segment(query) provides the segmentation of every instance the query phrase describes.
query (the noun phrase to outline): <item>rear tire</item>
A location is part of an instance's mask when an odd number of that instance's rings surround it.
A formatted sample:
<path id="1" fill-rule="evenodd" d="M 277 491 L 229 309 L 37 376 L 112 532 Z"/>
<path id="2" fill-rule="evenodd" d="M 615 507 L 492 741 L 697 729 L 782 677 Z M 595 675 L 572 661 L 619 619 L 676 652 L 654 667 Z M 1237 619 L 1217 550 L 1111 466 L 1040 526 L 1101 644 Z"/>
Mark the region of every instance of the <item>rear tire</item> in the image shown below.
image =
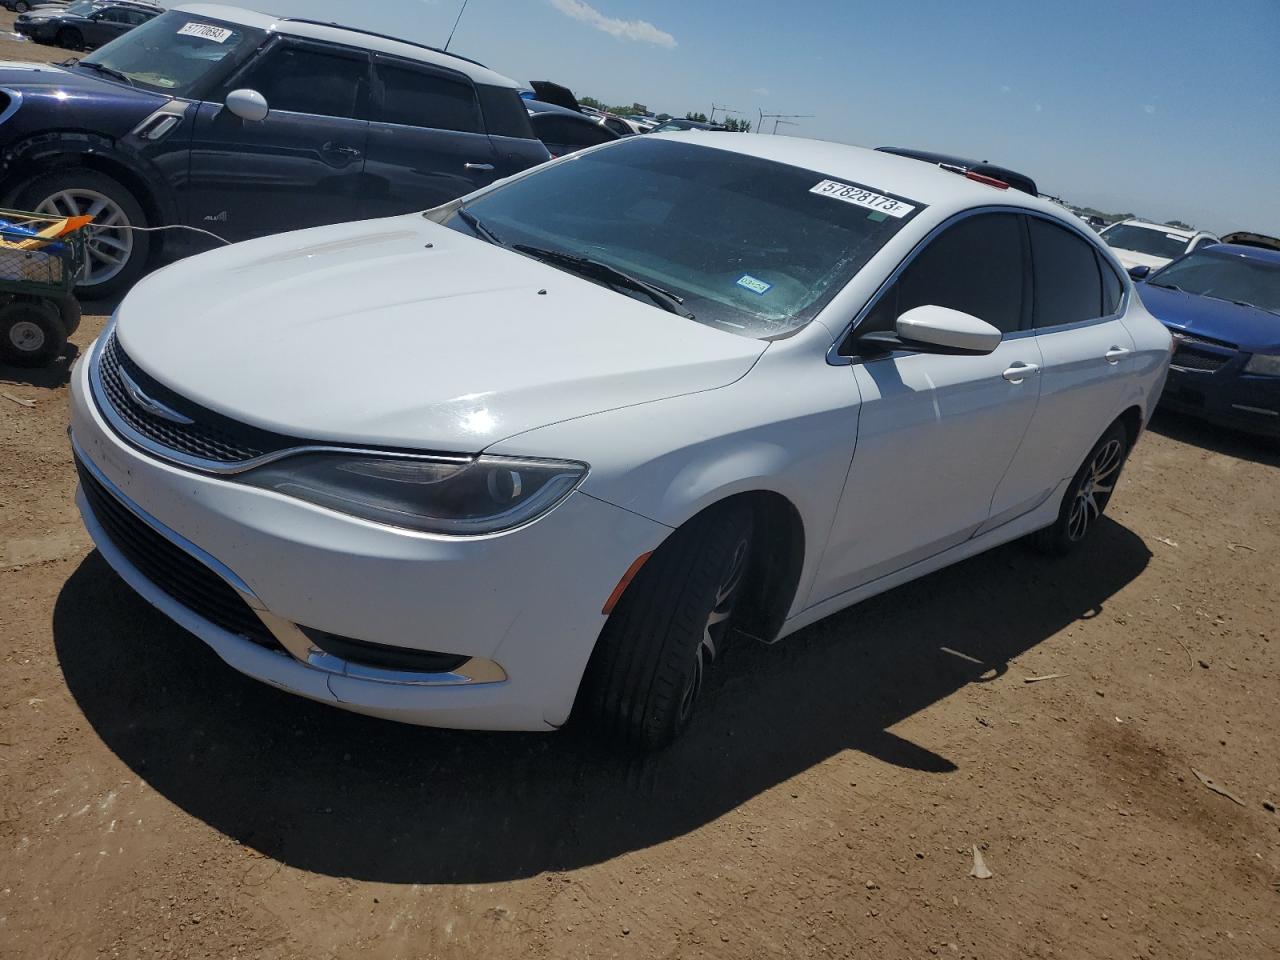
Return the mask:
<path id="1" fill-rule="evenodd" d="M 82 51 L 85 47 L 83 35 L 78 29 L 72 28 L 63 28 L 56 34 L 56 41 L 57 45 L 63 48 L 75 51 Z"/>
<path id="2" fill-rule="evenodd" d="M 67 338 L 58 311 L 52 304 L 41 301 L 14 300 L 0 309 L 0 356 L 6 363 L 24 367 L 38 367 L 52 362 L 63 350 Z"/>
<path id="3" fill-rule="evenodd" d="M 1123 424 L 1115 423 L 1103 436 L 1092 449 L 1073 478 L 1064 496 L 1057 520 L 1053 525 L 1032 535 L 1032 545 L 1041 552 L 1059 556 L 1067 554 L 1082 542 L 1094 528 L 1106 507 L 1117 483 L 1129 451 L 1129 436 Z"/>
<path id="4" fill-rule="evenodd" d="M 706 510 L 671 535 L 638 572 L 605 625 L 585 673 L 578 699 L 578 714 L 607 738 L 631 749 L 653 750 L 673 742 L 689 725 L 707 667 L 727 638 L 741 590 L 749 569 L 752 538 L 752 512 L 745 503 L 731 502 Z"/>
<path id="5" fill-rule="evenodd" d="M 147 217 L 139 201 L 128 188 L 109 176 L 85 167 L 68 167 L 35 178 L 18 189 L 15 201 L 18 208 L 55 216 L 94 214 L 99 220 L 84 229 L 87 267 L 75 289 L 85 299 L 108 298 L 131 287 L 145 271 L 151 247 L 151 234 L 123 228 L 148 226 Z"/>

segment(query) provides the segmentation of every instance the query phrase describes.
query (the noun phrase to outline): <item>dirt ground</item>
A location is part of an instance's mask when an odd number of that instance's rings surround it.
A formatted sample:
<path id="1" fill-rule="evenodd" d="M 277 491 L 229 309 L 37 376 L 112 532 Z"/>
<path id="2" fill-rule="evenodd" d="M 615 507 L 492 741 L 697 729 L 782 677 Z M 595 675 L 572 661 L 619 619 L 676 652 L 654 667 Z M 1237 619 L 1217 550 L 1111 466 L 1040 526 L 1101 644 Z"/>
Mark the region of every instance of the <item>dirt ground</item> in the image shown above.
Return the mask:
<path id="1" fill-rule="evenodd" d="M 245 679 L 134 595 L 92 550 L 72 503 L 75 480 L 66 439 L 68 363 L 44 371 L 0 373 L 0 957 L 434 958 L 651 957 L 1260 958 L 1280 956 L 1280 815 L 1280 753 L 1275 732 L 1280 691 L 1280 447 L 1160 415 L 1138 445 L 1105 521 L 1087 548 L 1068 560 L 1046 560 L 1013 543 L 816 624 L 778 647 L 732 647 L 717 667 L 699 723 L 685 742 L 649 761 L 616 759 L 575 735 L 487 735 L 416 729 L 344 714 Z M 74 340 L 83 351 L 104 322 L 92 315 Z M 970 878 L 976 844 L 994 876 Z M 4 57 L 47 52 L 0 42 Z M 1194 768 L 1241 801 L 1203 786 Z"/>

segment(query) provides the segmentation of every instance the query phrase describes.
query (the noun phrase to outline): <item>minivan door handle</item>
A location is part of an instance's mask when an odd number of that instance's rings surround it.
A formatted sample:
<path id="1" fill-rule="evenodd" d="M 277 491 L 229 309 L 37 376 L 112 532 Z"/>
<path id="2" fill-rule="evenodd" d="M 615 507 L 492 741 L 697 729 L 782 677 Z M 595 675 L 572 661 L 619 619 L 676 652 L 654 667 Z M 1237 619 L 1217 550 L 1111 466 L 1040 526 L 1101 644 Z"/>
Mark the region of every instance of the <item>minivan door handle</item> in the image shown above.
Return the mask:
<path id="1" fill-rule="evenodd" d="M 1131 352 L 1127 349 L 1119 346 L 1112 346 L 1104 355 L 1107 362 L 1114 365 Z"/>
<path id="2" fill-rule="evenodd" d="M 1038 371 L 1039 365 L 1027 363 L 1021 361 L 1017 361 L 1004 371 L 1003 370 L 1002 376 L 1005 380 L 1015 384 L 1021 382 L 1025 377 Z"/>
<path id="3" fill-rule="evenodd" d="M 350 162 L 360 158 L 363 154 L 359 149 L 333 141 L 327 141 L 321 148 L 322 153 L 331 158 L 339 159 L 343 161 Z"/>
<path id="4" fill-rule="evenodd" d="M 468 162 L 464 164 L 464 169 L 470 171 L 490 171 L 494 170 L 494 165 L 490 163 L 482 163 Z"/>

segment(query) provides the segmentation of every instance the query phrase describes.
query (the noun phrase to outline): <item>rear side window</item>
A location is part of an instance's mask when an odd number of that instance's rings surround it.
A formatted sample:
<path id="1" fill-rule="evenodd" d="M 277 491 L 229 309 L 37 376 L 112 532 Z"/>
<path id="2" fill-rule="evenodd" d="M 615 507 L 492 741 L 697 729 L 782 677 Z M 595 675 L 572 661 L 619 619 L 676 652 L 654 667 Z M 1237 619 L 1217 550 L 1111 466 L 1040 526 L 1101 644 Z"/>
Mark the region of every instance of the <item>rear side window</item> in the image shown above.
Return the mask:
<path id="1" fill-rule="evenodd" d="M 936 305 L 963 311 L 989 323 L 1006 333 L 1018 330 L 1022 323 L 1024 294 L 1024 243 L 1017 214 L 979 214 L 959 221 L 932 240 L 908 266 L 857 328 L 856 334 L 893 330 L 898 316 L 920 305 Z"/>
<path id="2" fill-rule="evenodd" d="M 1103 259 L 1101 254 L 1095 251 L 1097 258 L 1103 286 L 1103 316 L 1109 316 L 1118 312 L 1123 294 L 1123 284 L 1115 269 Z"/>
<path id="3" fill-rule="evenodd" d="M 378 61 L 377 74 L 381 89 L 379 101 L 374 107 L 372 120 L 411 126 L 480 133 L 484 131 L 478 102 L 474 89 L 468 81 L 446 77 L 402 63 Z"/>
<path id="4" fill-rule="evenodd" d="M 1034 287 L 1035 291 L 1034 326 L 1038 328 L 1056 326 L 1088 320 L 1104 315 L 1103 294 L 1099 265 L 1092 246 L 1086 241 L 1064 228 L 1037 217 L 1028 217 L 1032 250 Z"/>
<path id="5" fill-rule="evenodd" d="M 252 88 L 262 94 L 271 109 L 331 117 L 350 118 L 361 116 L 367 95 L 369 68 L 367 56 L 341 51 L 286 45 L 273 48 L 251 66 L 247 75 L 237 86 Z"/>
<path id="6" fill-rule="evenodd" d="M 486 130 L 491 135 L 527 139 L 536 139 L 529 120 L 529 116 L 523 101 L 515 89 L 477 83 L 476 88 L 482 105 Z"/>

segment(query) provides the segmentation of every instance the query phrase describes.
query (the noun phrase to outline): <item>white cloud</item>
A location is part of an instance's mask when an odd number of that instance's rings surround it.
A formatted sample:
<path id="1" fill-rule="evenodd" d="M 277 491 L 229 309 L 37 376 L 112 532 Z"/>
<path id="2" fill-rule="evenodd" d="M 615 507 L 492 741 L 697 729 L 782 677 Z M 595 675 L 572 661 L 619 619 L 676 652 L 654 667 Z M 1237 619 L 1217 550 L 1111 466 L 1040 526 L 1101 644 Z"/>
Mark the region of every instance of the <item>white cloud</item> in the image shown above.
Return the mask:
<path id="1" fill-rule="evenodd" d="M 561 13 L 588 24 L 601 31 L 616 37 L 650 43 L 669 49 L 676 47 L 677 43 L 672 35 L 643 20 L 626 20 L 606 16 L 582 0 L 550 0 L 551 5 Z"/>
<path id="2" fill-rule="evenodd" d="M 1038 102 L 1034 104 L 1034 112 L 1038 113 L 1043 111 L 1043 107 L 1041 103 Z"/>
<path id="3" fill-rule="evenodd" d="M 760 96 L 767 96 L 771 95 L 771 90 L 765 87 L 758 87 L 754 88 L 752 92 Z"/>
<path id="4" fill-rule="evenodd" d="M 1146 104 L 1142 107 L 1146 114 L 1150 115 L 1154 115 L 1156 111 L 1156 107 L 1151 104 Z"/>
<path id="5" fill-rule="evenodd" d="M 1010 85 L 1002 85 L 1001 88 L 1002 93 L 1007 94 L 1011 93 L 1012 89 Z"/>

